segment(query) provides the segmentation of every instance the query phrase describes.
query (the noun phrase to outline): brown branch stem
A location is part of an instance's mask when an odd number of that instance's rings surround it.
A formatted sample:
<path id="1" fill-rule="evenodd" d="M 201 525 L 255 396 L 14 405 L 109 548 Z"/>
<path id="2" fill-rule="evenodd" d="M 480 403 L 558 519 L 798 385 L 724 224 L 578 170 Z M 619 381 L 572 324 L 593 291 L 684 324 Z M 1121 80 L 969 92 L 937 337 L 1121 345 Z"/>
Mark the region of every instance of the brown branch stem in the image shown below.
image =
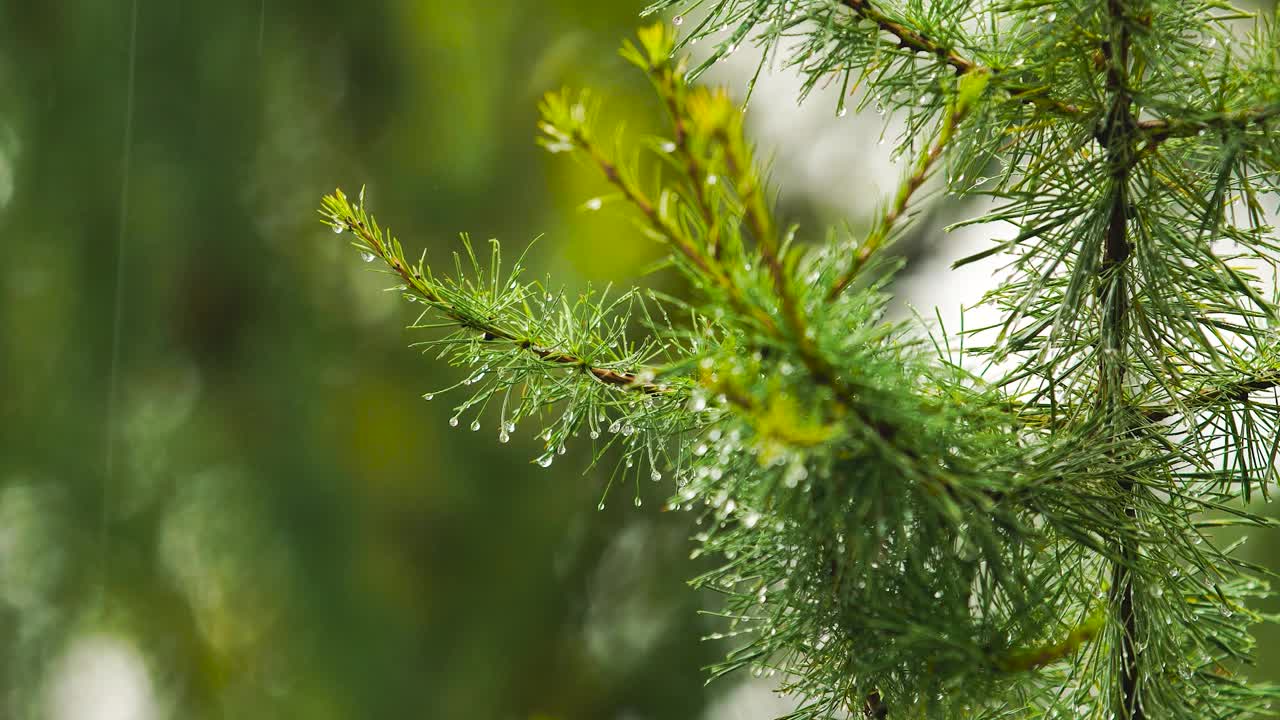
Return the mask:
<path id="1" fill-rule="evenodd" d="M 485 341 L 507 342 L 516 346 L 547 363 L 568 368 L 577 368 L 605 384 L 650 395 L 660 395 L 673 391 L 667 386 L 641 380 L 638 373 L 611 369 L 592 365 L 582 358 L 562 350 L 537 346 L 531 339 L 520 336 L 492 322 L 483 322 L 459 312 L 433 289 L 419 270 L 409 265 L 398 252 L 393 251 L 368 224 L 353 214 L 343 219 L 347 227 L 360 238 L 370 251 L 385 261 L 390 269 L 400 277 L 416 294 L 436 307 L 444 315 L 461 326 L 476 330 Z"/>

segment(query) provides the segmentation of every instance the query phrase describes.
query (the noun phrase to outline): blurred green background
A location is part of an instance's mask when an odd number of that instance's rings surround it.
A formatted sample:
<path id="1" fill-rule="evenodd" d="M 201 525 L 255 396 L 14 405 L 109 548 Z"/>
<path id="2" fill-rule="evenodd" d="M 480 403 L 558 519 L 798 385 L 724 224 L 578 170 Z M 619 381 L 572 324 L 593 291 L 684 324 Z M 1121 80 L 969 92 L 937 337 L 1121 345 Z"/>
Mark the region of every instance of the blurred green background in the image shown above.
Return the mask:
<path id="1" fill-rule="evenodd" d="M 0 391 L 0 718 L 422 718 L 513 719 L 760 717 L 782 709 L 730 698 L 732 681 L 705 688 L 701 670 L 725 649 L 697 639 L 716 627 L 695 611 L 715 604 L 684 586 L 699 569 L 688 557 L 693 518 L 658 511 L 665 487 L 644 487 L 641 509 L 623 488 L 597 513 L 605 476 L 584 472 L 586 447 L 544 470 L 529 463 L 539 448 L 526 432 L 499 446 L 496 427 L 450 429 L 451 396 L 425 402 L 421 394 L 457 381 L 457 374 L 407 348 L 413 314 L 315 215 L 323 193 L 368 185 L 369 206 L 413 249 L 444 258 L 461 230 L 518 249 L 543 234 L 531 264 L 569 286 L 634 279 L 656 250 L 615 214 L 580 212 L 581 202 L 604 189 L 590 169 L 540 151 L 533 143 L 536 99 L 564 83 L 605 89 L 614 113 L 642 126 L 659 116 L 642 77 L 626 69 L 614 50 L 639 22 L 640 1 L 412 2 L 113 0 L 3 1 L 0 26 Z M 793 215 L 813 206 L 792 197 Z"/>
<path id="2" fill-rule="evenodd" d="M 469 718 L 696 718 L 708 700 L 700 671 L 719 651 L 697 639 L 711 627 L 694 610 L 707 604 L 687 590 L 690 518 L 658 512 L 659 488 L 642 488 L 652 502 L 637 510 L 626 490 L 597 513 L 604 477 L 583 473 L 582 449 L 547 471 L 530 464 L 537 440 L 524 433 L 500 447 L 495 426 L 473 433 L 446 425 L 454 397 L 423 401 L 421 394 L 457 381 L 453 372 L 407 348 L 413 311 L 318 220 L 321 194 L 367 184 L 371 207 L 401 232 L 406 245 L 443 257 L 461 232 L 504 239 L 515 251 L 545 233 L 534 267 L 572 286 L 632 275 L 656 251 L 624 222 L 574 209 L 602 187 L 588 169 L 541 151 L 533 144 L 537 99 L 562 84 L 601 86 L 638 117 L 657 117 L 642 77 L 625 70 L 615 48 L 637 24 L 641 2 L 402 2 L 137 0 L 114 0 L 5 2 L 0 27 L 0 219 L 6 253 L 0 276 L 0 717 Z M 110 714 L 105 705 L 144 713 Z"/>

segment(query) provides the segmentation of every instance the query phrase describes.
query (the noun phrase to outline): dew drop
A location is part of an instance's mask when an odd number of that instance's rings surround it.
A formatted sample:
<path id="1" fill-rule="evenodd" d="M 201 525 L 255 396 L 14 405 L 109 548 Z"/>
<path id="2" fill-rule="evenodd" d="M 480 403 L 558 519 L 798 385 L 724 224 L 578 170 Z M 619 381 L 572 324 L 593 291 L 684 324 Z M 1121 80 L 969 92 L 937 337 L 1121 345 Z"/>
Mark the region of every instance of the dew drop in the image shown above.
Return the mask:
<path id="1" fill-rule="evenodd" d="M 672 153 L 676 150 L 677 146 L 674 142 L 667 141 L 661 144 L 661 150 L 665 153 Z"/>
<path id="2" fill-rule="evenodd" d="M 599 438 L 600 434 L 598 430 L 593 429 L 589 433 L 589 437 L 594 440 Z"/>
<path id="3" fill-rule="evenodd" d="M 453 427 L 457 427 L 459 423 L 459 418 L 456 416 L 450 418 L 449 425 Z"/>
<path id="4" fill-rule="evenodd" d="M 424 399 L 428 401 L 430 401 L 434 399 L 434 394 L 432 393 L 428 393 L 424 395 Z"/>
<path id="5" fill-rule="evenodd" d="M 597 197 L 587 200 L 584 206 L 587 210 L 594 211 L 599 210 L 602 206 L 602 198 Z"/>
<path id="6" fill-rule="evenodd" d="M 480 424 L 478 420 L 475 420 L 470 426 L 470 430 L 474 432 L 480 430 Z"/>
<path id="7" fill-rule="evenodd" d="M 554 458 L 553 454 L 549 452 L 538 458 L 537 463 L 540 467 L 546 468 L 550 466 L 553 462 Z"/>
<path id="8" fill-rule="evenodd" d="M 340 223 L 335 223 L 332 227 L 332 231 L 336 234 L 342 234 L 345 230 L 345 225 Z"/>
<path id="9" fill-rule="evenodd" d="M 597 508 L 598 511 L 603 511 L 605 508 L 605 503 L 603 500 L 598 503 Z"/>
<path id="10" fill-rule="evenodd" d="M 709 174 L 706 179 L 706 185 L 716 185 L 718 182 L 718 176 L 714 174 Z"/>
<path id="11" fill-rule="evenodd" d="M 837 117 L 845 117 L 848 111 L 846 107 L 840 107 L 837 112 Z"/>
<path id="12" fill-rule="evenodd" d="M 677 27 L 681 26 L 684 21 L 683 15 L 675 15 L 672 19 L 672 24 Z"/>
<path id="13" fill-rule="evenodd" d="M 498 435 L 499 443 L 508 443 L 510 439 L 509 433 L 504 430 Z"/>
<path id="14" fill-rule="evenodd" d="M 657 482 L 661 480 L 662 476 L 661 472 L 657 470 L 653 470 L 650 475 L 651 481 Z"/>
<path id="15" fill-rule="evenodd" d="M 360 254 L 361 259 L 365 262 L 369 263 L 373 262 L 376 258 L 376 256 L 369 252 L 365 251 Z"/>
<path id="16" fill-rule="evenodd" d="M 642 505 L 642 499 L 638 496 L 637 495 L 634 499 L 634 506 L 637 507 L 641 507 Z"/>

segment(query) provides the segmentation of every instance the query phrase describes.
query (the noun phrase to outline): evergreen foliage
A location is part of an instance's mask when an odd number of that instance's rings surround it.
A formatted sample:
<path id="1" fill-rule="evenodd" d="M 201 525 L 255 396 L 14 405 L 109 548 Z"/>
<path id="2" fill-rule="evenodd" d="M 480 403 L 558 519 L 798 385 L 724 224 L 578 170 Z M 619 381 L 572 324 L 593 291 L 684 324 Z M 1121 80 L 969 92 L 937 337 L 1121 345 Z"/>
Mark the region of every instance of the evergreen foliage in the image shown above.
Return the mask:
<path id="1" fill-rule="evenodd" d="M 742 669 L 779 675 L 781 688 L 804 701 L 791 718 L 1238 718 L 1265 711 L 1278 690 L 1247 682 L 1252 624 L 1267 619 L 1247 603 L 1268 593 L 1264 571 L 1235 558 L 1217 528 L 1273 524 L 1242 505 L 1275 480 L 1280 418 L 1276 296 L 1268 290 L 1277 256 L 1262 202 L 1274 199 L 1280 144 L 1271 126 L 1280 109 L 1280 44 L 1272 27 L 1261 22 L 1245 42 L 1229 43 L 1238 13 L 1222 3 L 1179 0 L 1046 0 L 975 4 L 956 0 L 716 0 L 683 39 L 668 24 L 644 28 L 622 55 L 648 75 L 671 120 L 668 137 L 602 141 L 591 94 L 551 92 L 541 104 L 541 144 L 597 167 L 651 238 L 670 249 L 667 265 L 688 280 L 696 296 L 687 302 L 642 289 L 568 297 L 504 264 L 495 241 L 484 263 L 466 239 L 449 274 L 407 259 L 395 237 L 341 191 L 325 199 L 321 214 L 423 310 L 416 327 L 438 330 L 423 345 L 470 372 L 454 423 L 497 423 L 502 442 L 522 423 L 535 423 L 545 444 L 544 468 L 581 433 L 595 442 L 598 460 L 616 460 L 615 479 L 674 479 L 671 506 L 702 514 L 698 553 L 714 553 L 723 563 L 694 583 L 723 594 L 724 635 L 736 639 L 714 676 Z M 864 237 L 835 232 L 809 243 L 777 216 L 737 106 L 726 92 L 695 85 L 678 45 L 728 30 L 708 64 L 750 38 L 818 83 L 834 80 L 908 119 L 901 151 L 912 159 L 905 178 Z M 1003 313 L 999 325 L 961 334 L 982 347 L 955 347 L 945 333 L 885 320 L 886 289 L 897 264 L 884 253 L 937 173 L 950 191 L 993 197 L 996 209 L 971 222 L 1013 225 L 1016 235 L 961 263 L 1005 258 L 1003 280 L 985 301 Z"/>

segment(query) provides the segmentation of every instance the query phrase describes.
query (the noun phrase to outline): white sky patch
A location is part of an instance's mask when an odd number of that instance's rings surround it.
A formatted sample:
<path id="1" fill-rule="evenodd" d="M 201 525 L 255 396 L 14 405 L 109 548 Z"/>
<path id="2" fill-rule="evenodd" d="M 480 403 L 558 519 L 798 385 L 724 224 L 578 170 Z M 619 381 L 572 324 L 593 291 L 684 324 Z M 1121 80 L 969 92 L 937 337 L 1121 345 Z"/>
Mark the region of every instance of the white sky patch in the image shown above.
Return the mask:
<path id="1" fill-rule="evenodd" d="M 141 653 L 127 639 L 105 634 L 91 634 L 74 640 L 53 669 L 47 690 L 47 719 L 52 720 L 156 720 L 159 716 L 154 686 Z"/>

